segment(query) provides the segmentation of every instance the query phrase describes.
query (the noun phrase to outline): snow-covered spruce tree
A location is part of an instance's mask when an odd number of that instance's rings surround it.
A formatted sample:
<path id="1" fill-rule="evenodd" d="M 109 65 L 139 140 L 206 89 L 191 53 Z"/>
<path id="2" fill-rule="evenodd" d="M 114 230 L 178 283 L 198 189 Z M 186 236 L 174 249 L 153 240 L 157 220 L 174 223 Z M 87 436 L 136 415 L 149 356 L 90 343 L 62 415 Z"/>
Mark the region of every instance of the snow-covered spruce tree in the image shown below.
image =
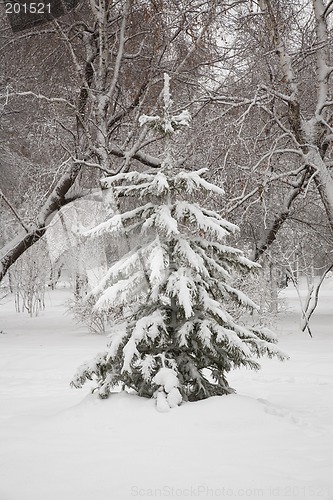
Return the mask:
<path id="1" fill-rule="evenodd" d="M 234 392 L 228 385 L 226 375 L 232 368 L 243 366 L 258 370 L 257 358 L 263 355 L 285 359 L 285 355 L 277 348 L 275 336 L 268 329 L 258 330 L 238 325 L 227 309 L 232 300 L 237 306 L 252 309 L 257 306 L 244 294 L 230 285 L 231 277 L 236 273 L 250 270 L 258 265 L 245 258 L 241 251 L 226 245 L 225 239 L 239 228 L 225 220 L 217 213 L 192 201 L 202 193 L 223 195 L 223 190 L 204 179 L 205 169 L 191 172 L 178 172 L 170 163 L 168 153 L 164 166 L 156 173 L 123 173 L 103 180 L 104 186 L 112 190 L 123 206 L 129 198 L 138 205 L 113 216 L 89 232 L 92 237 L 106 232 L 134 237 L 138 243 L 135 248 L 131 248 L 125 256 L 111 266 L 102 280 L 92 291 L 89 298 L 94 297 L 96 310 L 114 314 L 122 308 L 123 316 L 113 328 L 107 350 L 97 355 L 95 359 L 81 366 L 72 381 L 73 386 L 82 387 L 86 380 L 96 379 L 98 395 L 105 399 L 116 386 L 134 389 L 139 396 L 156 397 L 158 410 L 168 409 L 188 400 L 193 401 Z M 151 117 L 146 121 L 155 126 L 163 126 L 169 134 L 173 132 L 174 124 L 186 123 L 186 114 L 173 116 L 169 113 L 170 97 L 165 91 L 165 112 L 163 118 Z"/>

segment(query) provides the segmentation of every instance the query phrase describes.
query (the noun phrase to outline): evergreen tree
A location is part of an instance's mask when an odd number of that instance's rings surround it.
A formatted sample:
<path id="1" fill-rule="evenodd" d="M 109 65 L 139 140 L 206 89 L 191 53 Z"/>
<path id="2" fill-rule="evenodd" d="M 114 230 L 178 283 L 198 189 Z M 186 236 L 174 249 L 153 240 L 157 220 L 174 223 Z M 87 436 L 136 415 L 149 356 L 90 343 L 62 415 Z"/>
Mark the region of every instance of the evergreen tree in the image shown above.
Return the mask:
<path id="1" fill-rule="evenodd" d="M 86 380 L 97 379 L 97 393 L 104 399 L 117 385 L 133 389 L 141 396 L 156 398 L 158 410 L 170 409 L 185 400 L 193 401 L 234 392 L 227 382 L 226 375 L 232 368 L 244 366 L 257 370 L 260 366 L 255 358 L 265 355 L 285 359 L 285 355 L 277 348 L 275 335 L 267 329 L 247 328 L 238 324 L 230 312 L 235 307 L 253 309 L 257 307 L 246 295 L 231 285 L 233 275 L 259 266 L 246 258 L 241 251 L 225 244 L 226 238 L 238 230 L 237 226 L 226 221 L 216 212 L 195 203 L 205 192 L 207 200 L 213 194 L 223 195 L 223 190 L 204 179 L 206 169 L 190 172 L 180 172 L 173 168 L 170 153 L 166 151 L 164 166 L 156 173 L 122 173 L 103 180 L 104 187 L 112 189 L 115 197 L 127 209 L 113 216 L 89 232 L 91 237 L 107 233 L 122 235 L 140 243 L 129 249 L 125 256 L 111 266 L 102 280 L 92 291 L 88 298 L 95 301 L 95 310 L 120 317 L 113 327 L 108 348 L 91 362 L 82 365 L 72 381 L 73 386 L 82 387 Z M 189 116 L 186 112 L 175 116 L 170 113 L 171 103 L 168 81 L 166 77 L 163 117 L 143 117 L 142 122 L 171 135 L 177 128 L 188 124 Z"/>

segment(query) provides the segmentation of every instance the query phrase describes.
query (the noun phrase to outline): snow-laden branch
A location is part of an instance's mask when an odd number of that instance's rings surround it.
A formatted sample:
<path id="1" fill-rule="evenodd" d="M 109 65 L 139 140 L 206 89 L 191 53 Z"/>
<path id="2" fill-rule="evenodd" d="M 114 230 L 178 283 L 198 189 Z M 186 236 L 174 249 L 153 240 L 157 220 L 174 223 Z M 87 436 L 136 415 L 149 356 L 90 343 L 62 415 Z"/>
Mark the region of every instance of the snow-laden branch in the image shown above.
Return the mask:
<path id="1" fill-rule="evenodd" d="M 261 109 L 265 111 L 285 134 L 288 135 L 293 142 L 296 147 L 304 148 L 306 146 L 305 142 L 299 132 L 301 128 L 300 122 L 299 121 L 300 129 L 298 130 L 294 130 L 292 126 L 292 128 L 290 128 L 284 124 L 282 120 L 277 114 L 275 110 L 270 110 L 267 106 L 261 105 Z"/>
<path id="2" fill-rule="evenodd" d="M 85 161 L 87 160 L 74 159 L 73 162 L 78 165 L 83 165 L 89 168 L 94 168 L 98 169 L 102 172 L 108 175 L 114 175 L 118 172 L 115 171 L 112 171 L 102 166 L 101 164 L 93 162 Z"/>
<path id="3" fill-rule="evenodd" d="M 261 256 L 270 246 L 276 239 L 278 232 L 289 216 L 290 210 L 295 199 L 299 196 L 302 191 L 304 185 L 309 177 L 309 173 L 305 169 L 303 173 L 299 178 L 297 182 L 293 187 L 287 194 L 283 202 L 280 206 L 278 212 L 274 216 L 273 220 L 269 224 L 262 236 L 259 242 L 257 243 L 253 257 L 253 261 L 258 261 Z"/>
<path id="4" fill-rule="evenodd" d="M 295 149 L 291 148 L 281 148 L 277 149 L 274 149 L 266 153 L 259 159 L 257 163 L 253 165 L 252 170 L 253 171 L 257 170 L 257 169 L 267 158 L 270 162 L 270 159 L 276 154 L 287 154 L 287 153 L 291 154 L 295 154 L 304 158 L 303 152 L 300 150 Z"/>
<path id="5" fill-rule="evenodd" d="M 261 90 L 263 90 L 267 92 L 267 94 L 274 95 L 274 96 L 279 98 L 287 103 L 289 103 L 293 101 L 293 99 L 290 95 L 279 92 L 276 90 L 265 85 L 261 84 L 259 88 Z"/>
<path id="6" fill-rule="evenodd" d="M 40 100 L 44 100 L 50 103 L 59 104 L 66 104 L 64 105 L 71 107 L 69 108 L 75 109 L 75 107 L 71 102 L 66 99 L 57 97 L 49 97 L 39 93 L 38 94 L 34 92 L 30 91 L 11 91 L 13 92 L 8 92 L 5 94 L 0 94 L 0 99 L 4 99 L 8 100 L 9 97 L 19 96 L 26 97 L 33 97 Z"/>
<path id="7" fill-rule="evenodd" d="M 289 171 L 290 172 L 285 172 L 268 177 L 270 178 L 263 179 L 262 183 L 258 184 L 255 188 L 248 193 L 247 194 L 243 194 L 235 199 L 232 200 L 237 202 L 232 206 L 227 209 L 226 212 L 228 214 L 233 212 L 258 193 L 262 192 L 265 188 L 265 187 L 274 182 L 281 179 L 285 179 L 292 176 L 296 176 L 302 172 L 306 168 L 303 164 L 302 166 L 295 170 Z"/>
<path id="8" fill-rule="evenodd" d="M 227 105 L 231 108 L 235 108 L 252 105 L 254 101 L 254 98 L 239 98 L 235 96 L 229 95 L 206 95 L 196 100 L 195 102 L 213 103 L 217 103 Z M 255 101 L 258 102 L 267 100 L 267 97 L 263 95 L 262 96 L 258 95 Z"/>
<path id="9" fill-rule="evenodd" d="M 160 168 L 162 165 L 162 160 L 149 154 L 138 151 L 133 151 L 131 158 L 132 158 L 139 161 L 143 164 L 153 168 Z M 112 147 L 109 152 L 110 154 L 120 158 L 127 158 L 125 157 L 129 155 L 119 147 Z"/>

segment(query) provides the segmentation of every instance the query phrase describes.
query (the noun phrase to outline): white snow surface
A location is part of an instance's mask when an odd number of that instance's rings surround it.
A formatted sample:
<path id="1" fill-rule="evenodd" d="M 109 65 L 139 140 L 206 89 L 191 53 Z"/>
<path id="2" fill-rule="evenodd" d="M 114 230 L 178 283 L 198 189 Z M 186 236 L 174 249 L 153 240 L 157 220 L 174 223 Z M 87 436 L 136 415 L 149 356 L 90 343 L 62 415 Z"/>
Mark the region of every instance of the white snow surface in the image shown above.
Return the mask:
<path id="1" fill-rule="evenodd" d="M 333 431 L 333 279 L 324 283 L 318 309 L 311 320 L 314 339 L 298 330 L 299 308 L 295 291 L 289 287 L 284 293 L 287 309 L 280 314 L 277 327 L 281 348 L 290 355 L 290 360 L 282 363 L 277 360 L 263 359 L 261 371 L 238 370 L 229 374 L 228 379 L 238 394 L 214 398 L 194 403 L 185 403 L 165 413 L 155 411 L 156 400 L 140 398 L 132 394 L 118 393 L 104 401 L 89 393 L 89 387 L 78 390 L 69 388 L 69 381 L 79 365 L 106 348 L 106 337 L 88 334 L 84 327 L 78 327 L 65 312 L 64 302 L 69 298 L 66 290 L 51 291 L 47 298 L 47 308 L 36 319 L 15 312 L 12 298 L 2 299 L 0 310 L 0 351 L 0 500 L 128 500 L 135 498 L 192 498 L 201 499 L 224 498 L 333 500 Z"/>

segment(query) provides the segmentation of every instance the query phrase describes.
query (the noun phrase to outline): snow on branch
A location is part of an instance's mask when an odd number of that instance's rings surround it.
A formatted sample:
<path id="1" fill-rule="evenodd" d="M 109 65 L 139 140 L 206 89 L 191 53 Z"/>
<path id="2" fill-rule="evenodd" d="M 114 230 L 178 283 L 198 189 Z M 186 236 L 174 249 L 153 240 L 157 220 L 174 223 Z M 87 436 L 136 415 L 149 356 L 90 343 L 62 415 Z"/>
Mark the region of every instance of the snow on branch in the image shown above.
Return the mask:
<path id="1" fill-rule="evenodd" d="M 186 186 L 186 190 L 188 193 L 192 193 L 200 189 L 205 189 L 206 191 L 213 192 L 222 196 L 225 194 L 224 189 L 220 187 L 205 180 L 202 176 L 205 172 L 209 172 L 207 168 L 203 168 L 197 171 L 189 172 L 181 172 L 174 177 L 174 183 L 175 187 L 181 187 L 184 183 Z"/>
<path id="2" fill-rule="evenodd" d="M 170 78 L 168 74 L 164 73 L 163 99 L 164 103 L 163 112 L 162 116 L 157 115 L 149 116 L 144 114 L 140 116 L 139 121 L 140 126 L 146 125 L 151 128 L 165 135 L 169 135 L 174 133 L 181 128 L 189 126 L 191 120 L 191 116 L 187 109 L 174 116 L 171 112 L 171 108 L 173 103 L 170 93 Z"/>
<path id="3" fill-rule="evenodd" d="M 141 342 L 145 336 L 153 341 L 162 334 L 160 333 L 166 332 L 166 327 L 163 314 L 158 309 L 150 315 L 142 317 L 137 321 L 130 338 L 125 345 L 123 351 L 124 355 L 124 359 L 122 368 L 122 372 L 131 372 L 132 370 L 131 366 L 134 356 L 138 356 L 137 346 Z"/>
<path id="4" fill-rule="evenodd" d="M 28 97 L 33 97 L 40 100 L 44 100 L 50 103 L 57 103 L 64 104 L 72 108 L 72 109 L 76 109 L 75 105 L 74 105 L 69 101 L 67 99 L 56 97 L 49 97 L 42 94 L 36 94 L 35 92 L 29 91 L 19 92 L 21 91 L 14 91 L 12 92 L 8 92 L 4 95 L 0 95 L 0 99 L 4 97 L 7 101 L 9 97 L 17 96 Z"/>
<path id="5" fill-rule="evenodd" d="M 110 286 L 103 292 L 101 296 L 97 301 L 94 307 L 94 311 L 106 311 L 113 305 L 117 303 L 118 305 L 127 304 L 135 297 L 139 295 L 142 290 L 143 286 L 142 287 L 143 272 L 140 270 L 134 273 L 133 273 L 131 277 L 124 279 L 119 280 L 114 284 Z"/>
<path id="6" fill-rule="evenodd" d="M 186 319 L 190 318 L 193 313 L 193 304 L 192 300 L 196 292 L 196 286 L 194 282 L 190 273 L 184 268 L 179 268 L 178 270 L 172 273 L 169 277 L 166 291 L 169 296 L 175 297 L 179 305 L 183 308 Z"/>
<path id="7" fill-rule="evenodd" d="M 228 222 L 217 214 L 218 213 L 208 210 L 199 208 L 198 204 L 194 204 L 183 201 L 180 201 L 175 203 L 174 215 L 179 222 L 189 218 L 195 222 L 196 226 L 200 229 L 208 232 L 215 236 L 218 240 L 222 240 L 231 233 L 235 233 L 239 228 L 235 225 Z"/>

